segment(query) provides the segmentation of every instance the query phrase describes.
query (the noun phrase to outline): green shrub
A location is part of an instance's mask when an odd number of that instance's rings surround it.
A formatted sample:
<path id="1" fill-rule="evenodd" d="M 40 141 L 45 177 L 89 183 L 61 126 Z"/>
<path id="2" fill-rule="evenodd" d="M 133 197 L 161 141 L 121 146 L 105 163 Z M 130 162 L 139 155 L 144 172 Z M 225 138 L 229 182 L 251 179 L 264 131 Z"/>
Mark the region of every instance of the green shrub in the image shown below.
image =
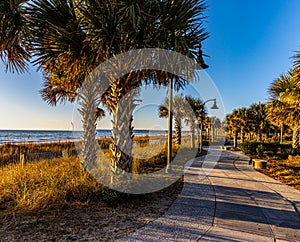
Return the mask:
<path id="1" fill-rule="evenodd" d="M 107 206 L 115 208 L 117 206 L 124 196 L 125 195 L 115 190 L 113 190 L 107 187 L 104 187 L 101 192 L 101 197 L 102 201 L 106 203 L 107 205 Z"/>
<path id="2" fill-rule="evenodd" d="M 274 156 L 274 152 L 272 151 L 265 151 L 264 150 L 263 155 L 269 158 Z"/>
<path id="3" fill-rule="evenodd" d="M 252 154 L 252 155 L 256 154 L 257 143 L 255 142 L 245 142 L 240 145 L 240 149 L 242 150 L 244 154 Z"/>
<path id="4" fill-rule="evenodd" d="M 262 156 L 264 151 L 263 145 L 261 144 L 259 144 L 256 149 L 257 154 L 258 156 Z"/>
<path id="5" fill-rule="evenodd" d="M 289 144 L 270 143 L 254 142 L 245 142 L 241 144 L 240 147 L 243 152 L 243 153 L 248 154 L 256 155 L 257 153 L 257 148 L 260 144 L 262 146 L 264 151 L 271 151 L 277 154 L 278 150 L 283 154 L 283 153 L 287 153 L 287 150 L 291 148 L 291 145 Z"/>

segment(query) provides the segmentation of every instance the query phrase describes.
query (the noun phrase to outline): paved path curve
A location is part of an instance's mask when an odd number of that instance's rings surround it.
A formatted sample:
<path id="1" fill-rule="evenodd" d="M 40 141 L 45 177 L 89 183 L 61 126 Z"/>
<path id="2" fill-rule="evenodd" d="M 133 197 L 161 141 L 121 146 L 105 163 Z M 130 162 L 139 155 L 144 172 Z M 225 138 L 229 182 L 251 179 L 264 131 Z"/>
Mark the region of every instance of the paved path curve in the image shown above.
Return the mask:
<path id="1" fill-rule="evenodd" d="M 210 149 L 208 154 L 203 158 L 198 158 L 186 165 L 184 184 L 182 192 L 165 215 L 120 241 L 256 241 L 300 241 L 300 192 L 258 172 L 248 165 L 249 158 L 239 153 Z"/>

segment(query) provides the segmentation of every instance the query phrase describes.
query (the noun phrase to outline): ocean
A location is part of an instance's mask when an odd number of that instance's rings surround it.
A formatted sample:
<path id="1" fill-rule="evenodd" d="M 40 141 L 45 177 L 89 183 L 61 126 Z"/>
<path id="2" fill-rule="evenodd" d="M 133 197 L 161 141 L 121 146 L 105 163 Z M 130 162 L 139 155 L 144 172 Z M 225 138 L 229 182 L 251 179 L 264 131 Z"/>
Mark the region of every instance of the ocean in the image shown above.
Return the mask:
<path id="1" fill-rule="evenodd" d="M 70 131 L 40 130 L 0 130 L 0 144 L 9 143 L 20 143 L 43 142 L 48 142 L 69 141 L 81 139 L 82 135 L 82 131 Z M 137 136 L 156 135 L 167 134 L 167 131 L 161 130 L 134 130 L 134 135 Z M 100 130 L 96 130 L 96 138 L 105 137 L 111 137 L 111 130 L 107 129 L 102 129 Z"/>

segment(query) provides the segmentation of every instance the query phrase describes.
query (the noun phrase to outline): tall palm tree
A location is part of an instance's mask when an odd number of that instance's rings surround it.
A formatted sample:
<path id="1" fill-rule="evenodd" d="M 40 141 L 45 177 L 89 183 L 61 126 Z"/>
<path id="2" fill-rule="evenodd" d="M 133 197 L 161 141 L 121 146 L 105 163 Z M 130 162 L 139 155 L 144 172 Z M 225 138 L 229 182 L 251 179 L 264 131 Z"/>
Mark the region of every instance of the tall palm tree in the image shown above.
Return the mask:
<path id="1" fill-rule="evenodd" d="M 293 147 L 295 152 L 299 152 L 300 146 L 300 99 L 300 89 L 297 85 L 297 81 L 294 76 L 293 70 L 281 75 L 274 80 L 269 88 L 269 92 L 270 96 L 268 104 L 268 118 L 273 122 L 278 123 L 285 124 L 289 126 L 293 129 Z"/>
<path id="2" fill-rule="evenodd" d="M 109 46 L 108 53 L 112 55 L 125 52 L 132 49 L 157 47 L 176 51 L 191 57 L 196 57 L 197 49 L 201 43 L 207 36 L 202 26 L 202 13 L 205 8 L 203 1 L 182 0 L 176 1 L 169 0 L 160 2 L 156 1 L 110 1 L 104 5 L 88 5 L 84 12 L 84 16 L 88 19 L 87 24 L 91 37 L 98 49 L 103 49 L 103 39 L 109 41 Z M 131 172 L 132 160 L 131 152 L 133 135 L 132 136 L 132 129 L 133 112 L 136 105 L 134 101 L 138 92 L 138 88 L 144 80 L 157 82 L 162 84 L 166 84 L 174 78 L 176 87 L 183 87 L 187 81 L 167 73 L 151 70 L 145 73 L 135 70 L 130 73 L 125 77 L 120 78 L 111 84 L 103 98 L 113 115 L 113 136 L 114 144 L 112 148 L 113 162 L 116 167 L 120 167 L 123 171 Z M 94 14 L 103 15 L 103 20 L 96 19 Z M 122 105 L 124 97 L 128 105 Z M 105 25 L 102 24 L 103 21 L 108 21 Z M 104 30 L 103 26 L 109 26 Z M 108 31 L 109 36 L 105 35 Z"/>

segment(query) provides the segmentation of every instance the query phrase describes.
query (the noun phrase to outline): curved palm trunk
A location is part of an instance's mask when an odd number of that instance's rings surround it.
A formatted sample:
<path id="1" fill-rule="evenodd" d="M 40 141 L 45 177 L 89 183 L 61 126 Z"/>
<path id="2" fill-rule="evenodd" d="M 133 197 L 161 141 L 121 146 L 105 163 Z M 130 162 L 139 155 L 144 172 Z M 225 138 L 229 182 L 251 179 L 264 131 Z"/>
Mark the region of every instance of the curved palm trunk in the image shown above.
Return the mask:
<path id="1" fill-rule="evenodd" d="M 181 145 L 181 134 L 182 124 L 182 120 L 179 118 L 175 117 L 175 137 L 176 135 L 175 140 L 176 144 Z"/>
<path id="2" fill-rule="evenodd" d="M 112 112 L 113 117 L 112 124 L 112 135 L 113 143 L 110 148 L 111 148 L 112 158 L 112 170 L 115 176 L 121 176 L 131 177 L 133 159 L 132 155 L 133 143 L 133 128 L 132 124 L 133 118 L 133 112 L 136 105 L 134 102 L 135 92 L 129 92 L 118 101 L 117 104 Z M 118 91 L 117 87 L 114 91 Z"/>

